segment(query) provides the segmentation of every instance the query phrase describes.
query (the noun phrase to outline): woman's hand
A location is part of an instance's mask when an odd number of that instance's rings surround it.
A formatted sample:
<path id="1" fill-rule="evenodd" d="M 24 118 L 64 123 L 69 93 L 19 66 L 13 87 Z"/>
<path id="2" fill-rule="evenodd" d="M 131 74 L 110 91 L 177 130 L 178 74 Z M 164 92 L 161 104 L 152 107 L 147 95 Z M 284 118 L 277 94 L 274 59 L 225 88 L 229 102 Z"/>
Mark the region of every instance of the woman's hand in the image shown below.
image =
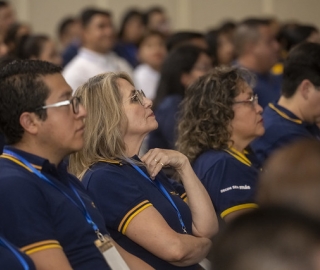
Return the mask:
<path id="1" fill-rule="evenodd" d="M 179 152 L 174 150 L 162 149 L 156 148 L 148 151 L 141 159 L 144 162 L 147 169 L 151 178 L 154 179 L 155 177 L 159 172 L 162 168 L 164 166 L 170 166 L 177 170 L 178 171 L 183 169 L 186 164 L 190 164 L 186 156 Z"/>

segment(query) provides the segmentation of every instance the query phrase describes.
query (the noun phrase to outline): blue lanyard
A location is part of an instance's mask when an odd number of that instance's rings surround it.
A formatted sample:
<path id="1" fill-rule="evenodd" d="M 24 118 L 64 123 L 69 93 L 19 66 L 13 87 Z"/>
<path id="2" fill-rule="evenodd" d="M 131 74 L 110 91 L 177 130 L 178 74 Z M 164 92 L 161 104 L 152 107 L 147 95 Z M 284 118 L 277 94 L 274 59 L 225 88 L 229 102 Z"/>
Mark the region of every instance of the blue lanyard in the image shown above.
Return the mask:
<path id="1" fill-rule="evenodd" d="M 22 266 L 23 266 L 24 270 L 29 270 L 29 267 L 26 261 L 21 255 L 14 247 L 1 237 L 0 238 L 0 245 L 10 250 L 16 257 L 19 261 Z"/>
<path id="2" fill-rule="evenodd" d="M 137 171 L 144 177 L 159 189 L 162 194 L 167 198 L 176 211 L 182 228 L 183 232 L 187 234 L 187 232 L 186 227 L 184 223 L 180 212 L 176 205 L 172 199 L 168 192 L 164 187 L 157 179 L 153 180 L 149 177 L 135 164 L 130 161 L 128 161 L 133 168 Z"/>
<path id="3" fill-rule="evenodd" d="M 91 225 L 97 235 L 99 239 L 103 238 L 102 234 L 99 232 L 99 228 L 97 226 L 93 221 L 83 201 L 73 185 L 69 182 L 69 186 L 75 195 L 76 195 L 82 206 L 81 208 L 78 203 L 64 191 L 53 182 L 50 180 L 44 175 L 37 170 L 26 160 L 22 157 L 18 155 L 17 154 L 7 150 L 3 150 L 3 153 L 7 154 L 13 157 L 22 163 L 27 167 L 35 174 L 40 178 L 58 190 L 70 200 L 73 204 L 77 206 L 78 209 L 82 212 L 86 219 L 89 225 Z"/>

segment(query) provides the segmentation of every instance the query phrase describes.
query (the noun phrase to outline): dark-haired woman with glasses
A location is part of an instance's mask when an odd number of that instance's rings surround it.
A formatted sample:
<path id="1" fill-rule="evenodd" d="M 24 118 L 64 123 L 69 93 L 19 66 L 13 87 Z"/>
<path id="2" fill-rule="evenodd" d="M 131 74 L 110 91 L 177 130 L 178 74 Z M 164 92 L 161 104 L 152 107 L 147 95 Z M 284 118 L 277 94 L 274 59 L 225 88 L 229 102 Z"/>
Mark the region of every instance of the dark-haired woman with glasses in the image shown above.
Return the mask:
<path id="1" fill-rule="evenodd" d="M 81 178 L 84 185 L 91 195 L 97 207 L 103 214 L 107 228 L 114 240 L 125 249 L 143 260 L 156 269 L 197 269 L 199 263 L 208 253 L 211 243 L 210 239 L 218 229 L 217 218 L 209 196 L 205 189 L 195 174 L 186 156 L 176 151 L 171 150 L 153 149 L 140 158 L 138 156 L 139 150 L 145 136 L 151 131 L 157 128 L 158 124 L 151 108 L 153 102 L 145 96 L 142 90 L 136 90 L 130 77 L 123 73 L 106 73 L 94 77 L 76 90 L 75 96 L 80 97 L 87 112 L 86 125 L 84 132 L 84 149 L 70 156 L 70 170 Z M 164 165 L 174 167 L 184 186 L 168 178 L 161 170 Z"/>
<path id="2" fill-rule="evenodd" d="M 215 68 L 211 73 L 202 77 L 188 89 L 182 102 L 180 123 L 178 129 L 179 134 L 177 144 L 179 150 L 189 158 L 195 172 L 207 190 L 218 215 L 227 222 L 243 212 L 257 207 L 254 201 L 254 194 L 259 170 L 250 158 L 246 148 L 255 138 L 264 134 L 264 130 L 261 107 L 258 103 L 258 97 L 247 82 L 251 75 L 244 70 L 233 68 Z"/>

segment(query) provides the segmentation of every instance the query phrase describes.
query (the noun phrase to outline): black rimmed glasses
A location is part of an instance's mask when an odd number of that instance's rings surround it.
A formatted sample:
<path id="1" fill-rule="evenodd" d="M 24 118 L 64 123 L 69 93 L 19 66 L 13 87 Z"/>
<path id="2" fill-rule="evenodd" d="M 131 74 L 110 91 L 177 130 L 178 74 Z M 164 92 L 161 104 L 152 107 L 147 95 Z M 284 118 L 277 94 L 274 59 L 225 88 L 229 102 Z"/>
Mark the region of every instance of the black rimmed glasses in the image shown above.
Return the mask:
<path id="1" fill-rule="evenodd" d="M 234 104 L 241 103 L 249 104 L 253 106 L 258 104 L 258 95 L 256 94 L 254 95 L 253 95 L 249 98 L 251 99 L 240 101 L 234 101 Z"/>
<path id="2" fill-rule="evenodd" d="M 139 102 L 140 104 L 140 105 L 144 106 L 145 102 L 144 104 L 144 98 L 146 98 L 146 96 L 144 92 L 142 91 L 144 90 L 134 90 L 134 94 L 129 98 L 132 102 Z"/>
<path id="3" fill-rule="evenodd" d="M 71 103 L 73 110 L 74 114 L 78 114 L 79 112 L 79 106 L 81 103 L 81 98 L 79 97 L 73 97 L 69 100 L 67 100 L 44 106 L 41 107 L 36 109 L 37 110 L 45 109 L 50 108 L 54 108 L 64 106 L 70 105 Z"/>

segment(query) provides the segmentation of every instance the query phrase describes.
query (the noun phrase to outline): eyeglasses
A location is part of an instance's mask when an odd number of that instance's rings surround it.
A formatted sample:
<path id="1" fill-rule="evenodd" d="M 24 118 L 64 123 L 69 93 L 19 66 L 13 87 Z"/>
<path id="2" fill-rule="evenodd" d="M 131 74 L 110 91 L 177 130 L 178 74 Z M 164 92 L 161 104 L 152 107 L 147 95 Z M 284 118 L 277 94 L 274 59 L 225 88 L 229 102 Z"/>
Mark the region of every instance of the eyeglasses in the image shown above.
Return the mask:
<path id="1" fill-rule="evenodd" d="M 130 99 L 132 102 L 139 102 L 140 104 L 140 105 L 144 106 L 144 98 L 146 98 L 146 96 L 144 92 L 142 91 L 144 90 L 134 90 L 134 93 L 128 100 Z"/>
<path id="2" fill-rule="evenodd" d="M 79 106 L 81 103 L 81 98 L 79 97 L 73 97 L 69 100 L 67 100 L 63 101 L 48 105 L 44 106 L 41 107 L 36 109 L 37 110 L 45 109 L 49 108 L 53 108 L 57 107 L 66 106 L 71 104 L 73 109 L 74 114 L 78 114 L 79 112 Z"/>
<path id="3" fill-rule="evenodd" d="M 234 101 L 234 104 L 240 103 L 244 103 L 251 104 L 253 106 L 257 104 L 258 104 L 258 96 L 256 93 L 254 96 L 253 94 L 250 98 L 250 99 L 242 101 Z"/>

